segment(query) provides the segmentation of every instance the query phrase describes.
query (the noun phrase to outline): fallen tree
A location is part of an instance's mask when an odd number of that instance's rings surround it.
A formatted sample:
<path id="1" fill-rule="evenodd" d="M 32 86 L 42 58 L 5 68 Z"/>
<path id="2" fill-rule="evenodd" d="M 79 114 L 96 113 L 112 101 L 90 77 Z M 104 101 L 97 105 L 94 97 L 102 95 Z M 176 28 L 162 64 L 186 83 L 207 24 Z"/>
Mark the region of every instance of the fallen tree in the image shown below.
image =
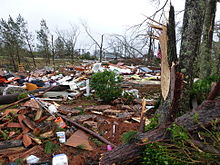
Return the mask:
<path id="1" fill-rule="evenodd" d="M 107 152 L 103 154 L 100 160 L 100 165 L 110 165 L 114 163 L 119 164 L 130 164 L 131 162 L 135 163 L 138 159 L 139 160 L 142 155 L 144 149 L 144 145 L 149 143 L 152 142 L 162 141 L 168 139 L 169 139 L 169 133 L 170 133 L 167 129 L 171 127 L 171 125 L 175 124 L 186 130 L 190 132 L 195 132 L 202 128 L 202 127 L 206 127 L 210 126 L 213 122 L 213 121 L 217 121 L 216 125 L 217 124 L 219 124 L 220 118 L 220 112 L 219 114 L 220 106 L 220 99 L 215 99 L 217 100 L 210 100 L 204 101 L 200 107 L 198 107 L 197 111 L 191 112 L 185 114 L 180 117 L 176 118 L 175 122 L 165 125 L 160 125 L 159 127 L 145 133 L 141 133 L 137 135 L 136 140 L 131 144 L 124 144 L 118 147 L 111 151 Z M 197 116 L 197 118 L 195 121 L 195 116 Z"/>
<path id="2" fill-rule="evenodd" d="M 194 63 L 196 56 L 198 52 L 201 35 L 203 21 L 202 17 L 198 17 L 202 12 L 205 6 L 205 1 L 201 0 L 197 2 L 192 0 L 188 0 L 186 1 L 183 25 L 182 43 L 181 46 L 180 61 L 176 62 L 175 44 L 174 31 L 175 27 L 171 27 L 175 25 L 174 18 L 174 10 L 172 9 L 170 14 L 173 18 L 169 17 L 169 25 L 167 26 L 162 25 L 158 26 L 152 25 L 151 27 L 161 31 L 159 38 L 162 56 L 161 65 L 161 87 L 163 99 L 160 107 L 158 110 L 159 118 L 159 126 L 151 130 L 144 133 L 138 133 L 130 144 L 124 144 L 115 148 L 111 151 L 103 154 L 100 159 L 100 165 L 124 164 L 136 164 L 142 156 L 148 144 L 155 144 L 158 142 L 163 145 L 172 146 L 170 152 L 171 154 L 176 148 L 175 154 L 179 156 L 176 160 L 182 161 L 182 163 L 196 163 L 207 164 L 207 160 L 211 154 L 213 157 L 211 164 L 215 164 L 220 161 L 220 144 L 218 138 L 209 130 L 213 130 L 219 132 L 220 111 L 220 99 L 214 99 L 219 92 L 220 80 L 210 94 L 207 100 L 202 103 L 197 109 L 190 111 L 190 100 L 193 81 L 194 77 L 192 64 Z M 199 135 L 200 131 L 205 134 L 208 133 L 209 137 L 207 139 Z M 182 135 L 183 139 L 175 138 L 174 132 L 176 131 L 176 134 Z M 182 146 L 178 146 L 178 142 L 182 143 Z M 170 33 L 166 33 L 168 29 Z M 157 150 L 152 154 L 156 154 Z M 209 155 L 205 155 L 207 151 Z M 179 151 L 182 154 L 178 154 Z"/>

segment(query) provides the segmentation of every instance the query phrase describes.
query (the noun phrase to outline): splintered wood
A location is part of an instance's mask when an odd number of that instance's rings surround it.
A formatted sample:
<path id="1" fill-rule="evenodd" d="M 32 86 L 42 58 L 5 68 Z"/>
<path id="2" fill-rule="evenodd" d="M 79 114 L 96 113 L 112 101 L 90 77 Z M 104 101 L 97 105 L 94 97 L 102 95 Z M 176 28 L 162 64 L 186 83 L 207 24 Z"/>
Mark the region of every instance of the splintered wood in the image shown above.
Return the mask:
<path id="1" fill-rule="evenodd" d="M 162 57 L 161 62 L 161 89 L 163 98 L 165 101 L 167 97 L 169 92 L 170 84 L 170 70 L 168 62 L 167 51 L 167 42 L 168 38 L 167 33 L 167 28 L 163 26 L 162 25 L 162 29 L 163 29 L 160 35 L 159 40 L 160 41 Z"/>
<path id="2" fill-rule="evenodd" d="M 167 27 L 163 25 L 151 25 L 152 28 L 162 31 L 161 32 L 159 36 L 159 40 L 161 49 L 162 58 L 161 59 L 161 86 L 162 96 L 165 101 L 169 93 L 170 85 L 170 70 L 168 61 L 167 48 L 167 43 L 168 39 L 167 32 Z"/>

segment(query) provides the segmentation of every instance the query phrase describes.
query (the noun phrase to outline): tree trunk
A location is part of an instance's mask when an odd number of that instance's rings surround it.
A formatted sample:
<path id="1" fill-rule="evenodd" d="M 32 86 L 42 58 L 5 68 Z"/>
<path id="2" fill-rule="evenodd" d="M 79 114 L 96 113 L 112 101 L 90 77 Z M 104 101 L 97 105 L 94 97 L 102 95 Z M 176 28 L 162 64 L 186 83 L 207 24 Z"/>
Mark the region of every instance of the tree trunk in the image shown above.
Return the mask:
<path id="1" fill-rule="evenodd" d="M 151 40 L 154 40 L 150 37 L 149 41 L 149 45 L 148 52 L 149 61 L 152 61 L 153 57 L 152 49 L 153 45 L 153 41 Z M 152 29 L 151 27 L 151 31 L 152 33 Z M 145 60 L 143 61 L 146 61 L 146 57 Z"/>
<path id="2" fill-rule="evenodd" d="M 167 48 L 165 51 L 167 51 L 167 57 L 166 57 L 163 49 L 162 56 L 161 65 L 162 71 L 160 72 L 165 74 L 160 76 L 163 76 L 169 72 L 168 74 L 169 76 L 164 77 L 166 78 L 161 79 L 161 88 L 162 92 L 167 90 L 164 89 L 166 83 L 163 83 L 163 81 L 169 81 L 168 85 L 168 93 L 166 98 L 162 97 L 166 100 L 162 100 L 161 104 L 158 110 L 157 109 L 157 114 L 159 114 L 159 123 L 161 124 L 173 121 L 175 118 L 178 111 L 177 112 L 178 107 L 179 89 L 181 89 L 181 85 L 182 81 L 180 76 L 179 75 L 176 71 L 174 63 L 178 62 L 177 61 L 176 44 L 175 23 L 174 8 L 171 4 L 170 8 L 169 17 L 169 22 L 167 25 L 167 30 L 165 35 L 167 35 L 167 40 L 160 40 L 160 45 L 161 43 L 162 48 L 164 47 L 163 45 L 165 44 Z M 162 95 L 164 95 L 163 92 Z M 165 42 L 167 43 L 162 43 Z"/>
<path id="3" fill-rule="evenodd" d="M 16 45 L 16 53 L 18 61 L 19 66 L 21 63 L 19 51 L 18 45 Z"/>
<path id="4" fill-rule="evenodd" d="M 177 58 L 176 43 L 176 36 L 175 27 L 176 29 L 175 24 L 175 13 L 174 8 L 171 4 L 169 12 L 169 24 L 168 22 L 167 27 L 168 43 L 168 51 L 167 49 L 168 53 L 167 52 L 168 56 L 168 62 L 170 66 L 172 66 L 172 62 L 176 63 L 177 62 Z"/>
<path id="5" fill-rule="evenodd" d="M 101 36 L 100 52 L 100 62 L 102 62 L 103 54 L 103 46 L 104 34 Z"/>
<path id="6" fill-rule="evenodd" d="M 71 48 L 71 52 L 70 50 L 71 54 L 71 62 L 73 65 L 74 61 L 74 50 L 72 46 Z"/>
<path id="7" fill-rule="evenodd" d="M 11 59 L 14 69 L 14 71 L 17 71 L 17 68 L 16 63 L 14 57 L 14 55 L 12 54 L 10 54 Z"/>
<path id="8" fill-rule="evenodd" d="M 34 66 L 35 68 L 36 66 L 35 57 L 31 47 L 31 45 L 28 39 L 27 38 L 27 42 L 29 49 L 30 55 L 31 55 Z M 28 37 L 27 35 L 26 37 Z"/>
<path id="9" fill-rule="evenodd" d="M 55 65 L 55 56 L 54 45 L 53 34 L 51 37 L 51 41 L 52 51 L 52 55 L 53 65 Z"/>
<path id="10" fill-rule="evenodd" d="M 198 54 L 201 38 L 205 9 L 204 11 L 206 4 L 206 0 L 186 0 L 185 6 L 185 10 L 183 22 L 182 37 L 180 52 L 180 70 L 184 75 L 184 79 L 185 83 L 182 92 L 180 99 L 180 113 L 183 113 L 182 114 L 190 109 L 190 92 L 191 90 L 194 77 L 194 66 L 195 60 Z"/>
<path id="11" fill-rule="evenodd" d="M 147 141 L 148 143 L 167 139 L 169 134 L 167 130 L 167 129 L 171 125 L 165 125 L 165 124 L 153 130 L 149 131 L 145 133 L 141 133 L 135 138 L 137 139 L 134 143 L 130 144 L 124 144 L 114 149 L 103 154 L 100 160 L 100 165 L 111 165 L 115 163 L 120 165 L 133 164 L 138 160 L 139 160 L 142 155 L 142 152 L 144 148 L 142 143 Z M 197 110 L 197 111 L 186 113 L 186 114 L 182 116 L 177 118 L 174 123 L 179 126 L 184 128 L 186 130 L 191 132 L 195 132 L 203 126 L 205 127 L 210 125 L 215 121 L 219 121 L 220 119 L 220 115 L 219 111 L 220 107 L 220 100 L 214 100 L 210 101 L 205 101 Z M 195 116 L 199 116 L 197 120 L 195 120 Z"/>
<path id="12" fill-rule="evenodd" d="M 215 21 L 215 17 L 217 2 L 216 0 L 208 0 L 207 5 L 204 22 L 203 33 L 203 38 L 201 46 L 200 57 L 200 72 L 199 77 L 201 78 L 205 78 L 209 76 L 211 72 L 211 64 L 210 66 L 211 60 L 211 53 L 213 36 L 214 26 Z"/>

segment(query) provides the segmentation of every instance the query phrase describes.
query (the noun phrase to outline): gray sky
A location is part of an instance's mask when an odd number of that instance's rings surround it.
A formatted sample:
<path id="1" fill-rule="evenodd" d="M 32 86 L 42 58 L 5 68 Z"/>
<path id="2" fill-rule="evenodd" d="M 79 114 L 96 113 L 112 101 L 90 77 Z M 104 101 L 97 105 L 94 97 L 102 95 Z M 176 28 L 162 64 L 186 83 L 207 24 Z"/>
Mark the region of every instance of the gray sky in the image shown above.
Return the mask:
<path id="1" fill-rule="evenodd" d="M 46 19 L 47 23 L 51 30 L 53 30 L 57 27 L 61 28 L 68 28 L 70 23 L 75 24 L 79 24 L 81 20 L 86 20 L 90 28 L 101 33 L 111 32 L 109 33 L 119 33 L 123 31 L 125 27 L 140 23 L 144 18 L 143 14 L 150 16 L 155 11 L 158 6 L 153 5 L 150 0 L 0 0 L 1 4 L 1 8 L 0 13 L 1 17 L 8 18 L 9 13 L 14 19 L 20 13 L 28 22 L 31 29 L 35 30 L 39 29 L 39 23 L 42 18 Z M 179 2 L 174 4 L 179 9 L 184 7 L 183 1 Z"/>
<path id="2" fill-rule="evenodd" d="M 128 27 L 139 23 L 143 21 L 145 17 L 144 18 L 143 14 L 149 16 L 153 14 L 159 7 L 152 3 L 152 0 L 0 0 L 1 4 L 0 17 L 7 19 L 9 14 L 15 19 L 20 13 L 28 22 L 29 28 L 33 31 L 39 30 L 40 26 L 40 22 L 43 17 L 46 20 L 49 27 L 50 31 L 54 32 L 56 28 L 62 29 L 66 29 L 70 28 L 70 24 L 80 25 L 81 20 L 86 21 L 90 28 L 92 32 L 96 35 L 104 33 L 117 33 L 122 34 Z M 176 10 L 184 10 L 184 0 L 171 0 Z M 219 12 L 220 5 L 218 5 L 218 14 Z"/>

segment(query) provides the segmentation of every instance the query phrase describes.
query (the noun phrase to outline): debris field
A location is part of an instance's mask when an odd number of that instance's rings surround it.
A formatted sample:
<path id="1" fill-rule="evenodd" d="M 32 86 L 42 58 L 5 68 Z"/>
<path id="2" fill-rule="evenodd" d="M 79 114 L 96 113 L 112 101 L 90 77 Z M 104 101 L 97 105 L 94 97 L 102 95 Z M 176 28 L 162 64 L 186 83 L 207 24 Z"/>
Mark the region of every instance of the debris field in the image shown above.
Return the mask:
<path id="1" fill-rule="evenodd" d="M 30 72 L 24 72 L 12 73 L 3 69 L 0 72 L 0 137 L 0 164 L 15 163 L 21 161 L 25 164 L 52 164 L 52 160 L 57 155 L 62 156 L 63 153 L 68 159 L 68 163 L 76 165 L 87 164 L 98 164 L 101 153 L 108 152 L 118 145 L 123 143 L 123 133 L 130 131 L 136 131 L 140 128 L 141 114 L 143 110 L 146 117 L 145 126 L 149 123 L 150 114 L 155 110 L 154 106 L 160 95 L 160 69 L 137 66 L 129 66 L 122 63 L 114 64 L 104 63 L 88 63 L 78 66 L 61 67 L 57 70 L 47 67 Z M 106 69 L 115 72 L 123 77 L 123 81 L 121 85 L 123 90 L 131 93 L 134 97 L 132 101 L 128 101 L 125 97 L 116 99 L 109 104 L 104 103 L 95 97 L 95 91 L 89 87 L 90 79 L 92 74 L 106 70 Z M 143 108 L 143 101 L 144 103 L 144 111 Z"/>

